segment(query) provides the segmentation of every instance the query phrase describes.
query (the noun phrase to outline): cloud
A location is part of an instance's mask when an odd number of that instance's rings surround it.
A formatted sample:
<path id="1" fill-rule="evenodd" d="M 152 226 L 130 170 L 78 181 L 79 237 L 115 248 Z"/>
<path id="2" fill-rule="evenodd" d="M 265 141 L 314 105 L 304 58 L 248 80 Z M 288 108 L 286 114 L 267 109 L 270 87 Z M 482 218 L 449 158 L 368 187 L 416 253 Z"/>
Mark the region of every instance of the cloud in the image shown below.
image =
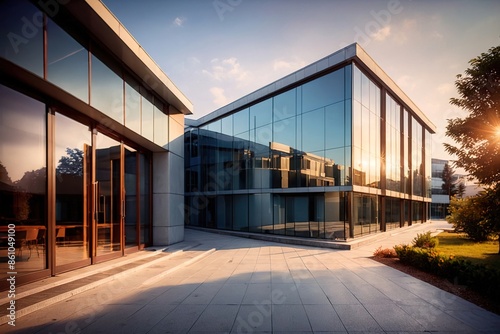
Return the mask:
<path id="1" fill-rule="evenodd" d="M 276 71 L 287 71 L 291 72 L 291 71 L 300 69 L 306 65 L 305 61 L 299 59 L 287 60 L 281 58 L 279 59 L 275 59 L 273 63 L 273 70 Z"/>
<path id="2" fill-rule="evenodd" d="M 416 19 L 405 19 L 399 27 L 395 29 L 395 33 L 393 38 L 395 42 L 399 43 L 400 44 L 405 44 L 409 39 L 415 38 L 415 32 L 418 32 L 418 29 L 416 29 L 417 21 Z"/>
<path id="3" fill-rule="evenodd" d="M 182 27 L 184 23 L 186 20 L 185 18 L 177 17 L 176 17 L 173 22 L 172 22 L 174 26 L 181 27 Z"/>
<path id="4" fill-rule="evenodd" d="M 382 41 L 384 40 L 391 35 L 391 26 L 389 25 L 386 26 L 381 28 L 376 32 L 371 34 L 370 36 L 374 39 L 378 41 Z"/>
<path id="5" fill-rule="evenodd" d="M 437 87 L 437 91 L 442 94 L 448 94 L 452 92 L 453 92 L 454 85 L 451 83 L 446 83 L 442 84 Z"/>
<path id="6" fill-rule="evenodd" d="M 225 91 L 223 88 L 219 87 L 211 87 L 209 90 L 213 97 L 213 103 L 219 107 L 223 106 L 228 104 L 229 102 L 228 98 L 226 97 L 224 93 Z"/>
<path id="7" fill-rule="evenodd" d="M 203 73 L 218 81 L 229 80 L 233 80 L 239 82 L 244 81 L 248 77 L 249 73 L 243 69 L 235 56 L 224 60 L 214 59 L 211 62 L 212 66 L 210 70 L 203 70 Z"/>
<path id="8" fill-rule="evenodd" d="M 431 34 L 431 38 L 436 39 L 442 40 L 445 37 L 442 34 L 436 31 L 433 31 Z"/>

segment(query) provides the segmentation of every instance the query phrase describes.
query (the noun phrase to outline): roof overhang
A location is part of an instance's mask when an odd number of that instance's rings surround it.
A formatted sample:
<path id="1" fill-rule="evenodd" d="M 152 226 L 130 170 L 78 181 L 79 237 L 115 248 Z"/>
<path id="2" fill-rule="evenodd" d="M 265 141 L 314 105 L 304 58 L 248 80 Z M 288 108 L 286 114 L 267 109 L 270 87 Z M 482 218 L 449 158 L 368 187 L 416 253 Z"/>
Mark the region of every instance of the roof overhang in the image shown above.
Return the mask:
<path id="1" fill-rule="evenodd" d="M 141 79 L 143 84 L 152 90 L 168 103 L 184 115 L 188 115 L 192 114 L 193 106 L 186 96 L 181 92 L 147 53 L 122 24 L 100 0 L 86 0 L 84 1 L 70 1 L 64 5 L 68 12 L 86 28 L 91 35 L 108 48 L 108 50 Z"/>

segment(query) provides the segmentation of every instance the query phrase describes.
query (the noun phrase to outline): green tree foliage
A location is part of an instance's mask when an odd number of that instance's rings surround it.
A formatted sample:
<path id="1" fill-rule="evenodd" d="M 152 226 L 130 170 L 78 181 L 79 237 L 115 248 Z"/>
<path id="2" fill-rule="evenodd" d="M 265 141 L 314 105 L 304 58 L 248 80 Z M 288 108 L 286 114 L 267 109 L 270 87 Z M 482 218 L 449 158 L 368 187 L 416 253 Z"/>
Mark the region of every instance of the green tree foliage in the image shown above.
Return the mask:
<path id="1" fill-rule="evenodd" d="M 56 171 L 60 174 L 79 175 L 79 176 L 83 175 L 83 151 L 76 148 L 72 149 L 70 148 L 66 148 L 66 156 L 61 157 L 59 161 L 59 165 L 57 166 Z"/>
<path id="2" fill-rule="evenodd" d="M 12 181 L 5 166 L 0 162 L 0 182 L 8 185 L 12 185 Z"/>
<path id="3" fill-rule="evenodd" d="M 447 163 L 444 166 L 442 177 L 443 184 L 442 185 L 442 189 L 446 195 L 447 194 L 450 197 L 456 195 L 458 190 L 455 181 L 456 177 L 455 176 L 455 172 L 451 166 Z"/>
<path id="4" fill-rule="evenodd" d="M 462 181 L 458 183 L 457 191 L 456 196 L 460 198 L 462 198 L 465 192 L 466 188 L 464 182 L 463 183 Z"/>
<path id="5" fill-rule="evenodd" d="M 488 239 L 489 234 L 482 210 L 483 206 L 483 195 L 479 195 L 474 197 L 462 198 L 452 197 L 450 201 L 449 210 L 449 215 L 446 217 L 447 221 L 453 225 L 456 231 L 462 232 L 466 233 L 469 238 L 475 241 L 484 241 Z"/>
<path id="6" fill-rule="evenodd" d="M 459 96 L 450 100 L 451 104 L 459 107 L 469 112 L 468 116 L 448 120 L 446 135 L 453 139 L 458 145 L 445 144 L 446 151 L 458 157 L 454 166 L 463 168 L 483 185 L 494 185 L 500 182 L 500 46 L 495 46 L 469 62 L 470 66 L 463 75 L 458 75 L 455 83 Z"/>
<path id="7" fill-rule="evenodd" d="M 466 69 L 464 75 L 458 75 L 455 83 L 459 96 L 450 100 L 451 104 L 460 107 L 469 113 L 465 118 L 448 119 L 446 135 L 453 139 L 458 145 L 445 144 L 445 148 L 449 153 L 458 156 L 454 166 L 464 168 L 470 176 L 477 179 L 480 183 L 489 187 L 484 193 L 464 204 L 471 212 L 462 212 L 459 205 L 450 206 L 451 219 L 457 224 L 469 227 L 481 234 L 482 229 L 488 236 L 495 232 L 499 237 L 499 254 L 500 252 L 500 159 L 500 46 L 495 46 L 469 62 L 470 67 Z M 463 216 L 461 222 L 457 220 L 459 216 Z M 476 216 L 479 209 L 480 219 Z"/>

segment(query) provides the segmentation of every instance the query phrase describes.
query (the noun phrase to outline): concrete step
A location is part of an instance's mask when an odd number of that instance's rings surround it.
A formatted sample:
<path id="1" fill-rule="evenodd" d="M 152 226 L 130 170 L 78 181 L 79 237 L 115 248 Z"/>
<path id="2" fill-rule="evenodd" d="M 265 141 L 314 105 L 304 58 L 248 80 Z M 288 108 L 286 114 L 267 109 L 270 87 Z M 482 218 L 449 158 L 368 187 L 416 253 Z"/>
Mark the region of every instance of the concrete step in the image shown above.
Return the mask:
<path id="1" fill-rule="evenodd" d="M 144 252 L 130 259 L 111 261 L 106 265 L 94 270 L 88 270 L 89 266 L 73 272 L 67 278 L 47 279 L 43 285 L 26 286 L 15 298 L 15 319 L 16 319 L 88 290 L 95 288 L 103 284 L 126 276 L 148 268 L 153 268 L 151 276 L 142 284 L 147 285 L 155 283 L 168 274 L 194 263 L 216 251 L 214 248 L 208 250 L 196 246 L 189 246 L 179 249 L 173 249 L 167 253 L 164 248 L 149 252 Z M 7 297 L 0 300 L 0 309 L 8 310 L 11 300 Z M 7 314 L 0 317 L 0 324 L 5 324 L 11 320 L 10 316 Z"/>

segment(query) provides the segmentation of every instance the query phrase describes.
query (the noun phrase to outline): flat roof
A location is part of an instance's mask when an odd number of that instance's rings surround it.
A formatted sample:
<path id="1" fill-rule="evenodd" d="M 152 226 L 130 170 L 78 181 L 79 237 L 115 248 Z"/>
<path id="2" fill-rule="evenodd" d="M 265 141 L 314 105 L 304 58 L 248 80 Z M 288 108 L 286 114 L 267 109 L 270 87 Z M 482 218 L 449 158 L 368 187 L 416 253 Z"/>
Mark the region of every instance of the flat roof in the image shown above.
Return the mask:
<path id="1" fill-rule="evenodd" d="M 418 117 L 432 133 L 435 133 L 436 127 L 430 120 L 403 91 L 379 66 L 366 52 L 359 44 L 354 43 L 342 49 L 309 65 L 251 93 L 196 120 L 192 120 L 188 123 L 193 126 L 200 126 L 222 117 L 227 114 L 251 104 L 256 101 L 271 95 L 278 91 L 296 86 L 334 67 L 354 61 L 362 64 L 370 71 L 396 96 L 412 111 L 414 115 Z"/>
<path id="2" fill-rule="evenodd" d="M 193 105 L 189 100 L 175 85 L 115 16 L 100 0 L 86 0 L 84 1 L 70 1 L 64 7 L 94 36 L 107 47 L 110 52 L 119 59 L 143 81 L 151 89 L 168 103 L 184 115 L 191 115 L 193 110 Z"/>

